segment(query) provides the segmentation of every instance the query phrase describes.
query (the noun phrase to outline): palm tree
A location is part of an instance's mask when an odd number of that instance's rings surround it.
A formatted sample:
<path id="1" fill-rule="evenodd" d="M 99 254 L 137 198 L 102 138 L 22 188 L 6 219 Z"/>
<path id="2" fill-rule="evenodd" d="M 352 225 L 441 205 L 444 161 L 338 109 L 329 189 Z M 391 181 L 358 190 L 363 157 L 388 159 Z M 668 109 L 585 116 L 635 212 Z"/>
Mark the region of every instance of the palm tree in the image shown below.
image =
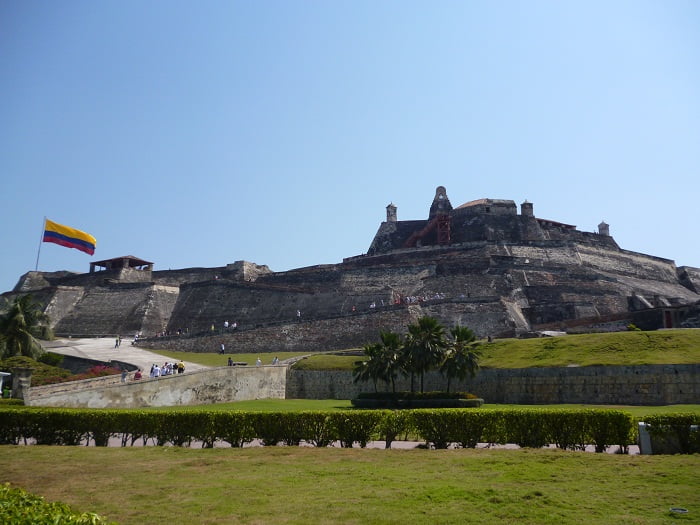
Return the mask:
<path id="1" fill-rule="evenodd" d="M 382 371 L 381 378 L 391 384 L 392 393 L 396 393 L 395 382 L 399 374 L 403 369 L 403 343 L 400 335 L 393 332 L 382 332 L 380 334 L 382 350 L 381 354 L 382 366 Z"/>
<path id="2" fill-rule="evenodd" d="M 476 339 L 474 332 L 468 328 L 457 326 L 449 330 L 453 340 L 449 341 L 445 359 L 440 368 L 440 372 L 447 377 L 447 390 L 449 393 L 452 379 L 464 380 L 468 375 L 474 377 L 479 367 L 478 360 L 478 354 L 475 350 L 473 344 Z"/>
<path id="3" fill-rule="evenodd" d="M 380 343 L 366 344 L 363 348 L 366 360 L 356 362 L 353 371 L 353 382 L 360 382 L 373 381 L 375 392 L 378 392 L 377 384 L 380 374 L 380 366 L 382 348 Z"/>
<path id="4" fill-rule="evenodd" d="M 373 380 L 376 392 L 377 390 L 377 380 L 383 380 L 392 386 L 392 392 L 395 392 L 395 381 L 401 369 L 401 356 L 402 342 L 400 336 L 392 332 L 380 332 L 381 343 L 377 343 L 365 345 L 364 350 L 367 359 L 356 364 L 353 372 L 354 382 Z"/>
<path id="5" fill-rule="evenodd" d="M 423 317 L 415 324 L 408 325 L 408 334 L 406 342 L 406 368 L 412 374 L 411 381 L 411 388 L 413 392 L 413 374 L 418 374 L 420 378 L 420 392 L 424 391 L 424 373 L 443 361 L 446 344 L 444 337 L 444 327 L 435 319 L 431 317 Z"/>
<path id="6" fill-rule="evenodd" d="M 6 313 L 0 317 L 0 334 L 3 340 L 2 354 L 3 358 L 19 355 L 35 358 L 44 352 L 36 337 L 40 335 L 42 324 L 49 320 L 42 310 L 41 306 L 33 301 L 30 295 L 25 295 L 14 299 Z"/>

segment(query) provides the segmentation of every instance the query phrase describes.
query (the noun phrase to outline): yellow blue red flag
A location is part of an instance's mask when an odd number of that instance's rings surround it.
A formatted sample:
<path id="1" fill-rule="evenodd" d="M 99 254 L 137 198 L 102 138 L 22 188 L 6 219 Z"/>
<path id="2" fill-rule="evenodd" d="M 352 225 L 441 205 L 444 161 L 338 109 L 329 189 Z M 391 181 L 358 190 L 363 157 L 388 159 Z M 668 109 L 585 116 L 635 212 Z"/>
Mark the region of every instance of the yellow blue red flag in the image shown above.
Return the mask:
<path id="1" fill-rule="evenodd" d="M 96 246 L 96 239 L 91 235 L 85 232 L 66 226 L 54 222 L 47 219 L 45 222 L 43 241 L 58 244 L 65 247 L 74 248 L 89 254 L 93 256 Z"/>

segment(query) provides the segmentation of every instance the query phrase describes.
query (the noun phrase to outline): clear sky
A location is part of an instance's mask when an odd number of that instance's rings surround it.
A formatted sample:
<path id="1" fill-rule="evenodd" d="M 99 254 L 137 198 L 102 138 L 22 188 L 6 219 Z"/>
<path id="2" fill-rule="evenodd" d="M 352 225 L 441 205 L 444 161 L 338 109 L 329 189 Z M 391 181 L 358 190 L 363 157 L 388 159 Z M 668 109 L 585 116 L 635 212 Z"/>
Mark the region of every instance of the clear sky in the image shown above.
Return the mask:
<path id="1" fill-rule="evenodd" d="M 453 206 L 482 197 L 534 202 L 535 215 L 594 231 L 603 219 L 622 248 L 676 260 L 677 265 L 700 266 L 697 234 L 700 217 L 700 1 L 376 1 L 214 1 L 142 0 L 67 1 L 5 0 L 0 3 L 0 291 L 10 290 L 22 274 L 35 268 L 44 217 L 91 233 L 98 241 L 95 257 L 44 242 L 38 269 L 88 272 L 90 262 L 130 254 L 155 263 L 155 269 L 222 266 L 240 259 L 268 265 L 274 271 L 335 262 L 366 252 L 390 202 L 398 206 L 398 220 L 425 219 L 437 185 L 445 186 Z"/>

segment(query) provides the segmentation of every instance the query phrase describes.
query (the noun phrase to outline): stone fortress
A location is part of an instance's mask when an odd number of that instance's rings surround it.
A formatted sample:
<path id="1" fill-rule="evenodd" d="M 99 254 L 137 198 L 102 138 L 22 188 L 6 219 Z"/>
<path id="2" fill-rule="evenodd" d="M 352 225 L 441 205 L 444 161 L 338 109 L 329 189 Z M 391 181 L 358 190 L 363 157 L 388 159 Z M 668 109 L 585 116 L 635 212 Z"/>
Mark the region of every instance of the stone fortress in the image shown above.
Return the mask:
<path id="1" fill-rule="evenodd" d="M 575 226 L 536 217 L 533 203 L 525 202 L 518 208 L 512 200 L 480 199 L 453 208 L 444 187 L 439 186 L 425 219 L 399 221 L 396 207 L 391 203 L 366 254 L 345 258 L 342 263 L 320 265 L 273 273 L 268 267 L 241 260 L 221 267 L 155 271 L 153 263 L 130 255 L 91 263 L 89 273 L 51 272 L 27 272 L 5 299 L 30 292 L 44 307 L 58 336 L 145 336 L 139 345 L 195 351 L 216 351 L 222 341 L 235 352 L 276 351 L 311 351 L 353 348 L 378 339 L 379 330 L 406 331 L 406 326 L 425 314 L 438 318 L 447 328 L 458 324 L 472 328 L 479 336 L 507 337 L 549 330 L 584 331 L 618 330 L 633 322 L 644 329 L 700 325 L 700 268 L 679 267 L 671 260 L 625 250 L 618 246 L 604 222 L 596 233 L 579 231 Z M 236 329 L 222 330 L 225 322 L 238 324 Z"/>

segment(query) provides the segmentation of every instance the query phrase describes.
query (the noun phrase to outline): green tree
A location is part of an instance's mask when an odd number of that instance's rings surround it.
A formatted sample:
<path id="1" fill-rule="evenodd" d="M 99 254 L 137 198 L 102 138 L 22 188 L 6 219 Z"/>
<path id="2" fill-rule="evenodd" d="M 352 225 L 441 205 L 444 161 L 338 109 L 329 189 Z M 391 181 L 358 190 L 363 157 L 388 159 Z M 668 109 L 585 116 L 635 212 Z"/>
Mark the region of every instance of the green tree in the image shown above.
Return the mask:
<path id="1" fill-rule="evenodd" d="M 405 368 L 411 375 L 411 390 L 414 391 L 413 375 L 418 374 L 420 378 L 420 391 L 424 392 L 424 373 L 437 366 L 443 361 L 446 347 L 446 343 L 444 335 L 444 327 L 434 318 L 426 316 L 418 319 L 417 323 L 408 326 L 408 334 L 405 345 L 405 351 L 406 359 Z"/>
<path id="2" fill-rule="evenodd" d="M 377 383 L 380 375 L 381 347 L 380 343 L 366 344 L 363 349 L 366 359 L 355 363 L 353 370 L 353 383 L 372 381 L 374 385 L 375 392 L 378 392 Z"/>
<path id="3" fill-rule="evenodd" d="M 447 379 L 447 392 L 450 392 L 450 388 L 452 379 L 464 380 L 468 376 L 474 377 L 479 367 L 478 360 L 478 353 L 475 349 L 474 342 L 476 341 L 476 337 L 473 331 L 465 327 L 457 326 L 449 330 L 452 338 L 448 343 L 444 361 L 440 367 L 440 371 Z"/>
<path id="4" fill-rule="evenodd" d="M 363 361 L 356 363 L 353 373 L 354 377 L 354 382 L 365 381 L 372 381 L 377 392 L 377 381 L 381 380 L 391 385 L 392 392 L 395 392 L 395 382 L 402 369 L 402 343 L 400 335 L 392 332 L 380 332 L 381 343 L 377 343 L 365 345 L 364 350 L 367 359 Z"/>
<path id="5" fill-rule="evenodd" d="M 391 385 L 392 392 L 396 392 L 395 382 L 399 375 L 403 370 L 403 342 L 400 335 L 393 332 L 380 332 L 382 351 L 381 356 L 382 362 L 381 371 L 382 369 L 381 378 Z"/>
<path id="6" fill-rule="evenodd" d="M 0 316 L 0 334 L 2 338 L 2 357 L 6 358 L 20 355 L 35 359 L 44 351 L 36 338 L 42 334 L 43 324 L 48 321 L 39 304 L 34 302 L 29 294 L 15 298 L 10 305 L 6 313 Z"/>

